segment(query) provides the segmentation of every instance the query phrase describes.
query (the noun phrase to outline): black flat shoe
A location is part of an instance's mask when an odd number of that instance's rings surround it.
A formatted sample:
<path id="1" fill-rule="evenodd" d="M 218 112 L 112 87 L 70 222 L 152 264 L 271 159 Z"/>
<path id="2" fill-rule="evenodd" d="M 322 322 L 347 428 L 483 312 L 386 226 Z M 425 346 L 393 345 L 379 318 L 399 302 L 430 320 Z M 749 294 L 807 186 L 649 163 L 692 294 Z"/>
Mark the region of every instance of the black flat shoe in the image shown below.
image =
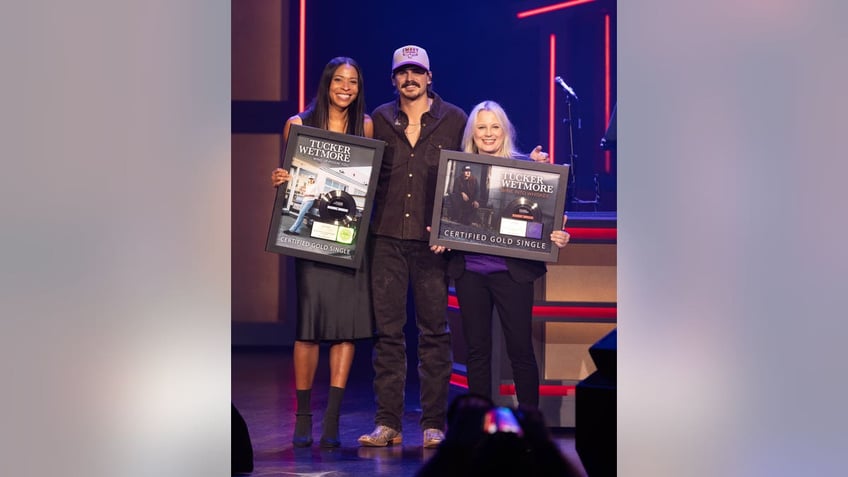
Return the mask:
<path id="1" fill-rule="evenodd" d="M 341 446 L 341 441 L 337 438 L 328 438 L 322 437 L 319 444 L 321 448 L 337 448 Z"/>
<path id="2" fill-rule="evenodd" d="M 313 439 L 309 436 L 295 436 L 292 440 L 292 444 L 296 447 L 301 448 L 310 447 L 313 443 Z"/>

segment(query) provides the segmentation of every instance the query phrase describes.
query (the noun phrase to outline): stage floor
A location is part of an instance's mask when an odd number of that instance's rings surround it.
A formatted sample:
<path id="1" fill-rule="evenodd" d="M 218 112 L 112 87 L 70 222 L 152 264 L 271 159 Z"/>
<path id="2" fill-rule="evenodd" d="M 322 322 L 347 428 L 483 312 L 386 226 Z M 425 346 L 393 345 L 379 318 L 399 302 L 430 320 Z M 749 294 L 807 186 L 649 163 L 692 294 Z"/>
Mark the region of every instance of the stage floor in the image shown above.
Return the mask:
<path id="1" fill-rule="evenodd" d="M 356 438 L 373 430 L 375 409 L 372 386 L 373 374 L 370 361 L 371 353 L 371 341 L 358 342 L 354 362 L 342 406 L 340 435 L 343 446 L 336 449 L 321 449 L 317 444 L 320 435 L 323 410 L 326 405 L 328 382 L 327 349 L 323 347 L 312 395 L 313 409 L 313 437 L 316 443 L 310 448 L 294 448 L 291 443 L 295 403 L 291 348 L 274 348 L 240 347 L 232 350 L 232 401 L 247 423 L 254 452 L 254 470 L 250 476 L 320 475 L 349 476 L 382 476 L 403 477 L 414 476 L 423 463 L 437 451 L 422 448 L 422 432 L 419 428 L 418 385 L 417 375 L 414 371 L 418 363 L 408 363 L 411 370 L 407 383 L 402 446 L 379 448 L 359 447 Z M 565 456 L 585 477 L 585 472 L 575 451 L 573 430 L 553 429 L 554 439 Z M 450 399 L 465 392 L 463 388 L 451 385 Z"/>

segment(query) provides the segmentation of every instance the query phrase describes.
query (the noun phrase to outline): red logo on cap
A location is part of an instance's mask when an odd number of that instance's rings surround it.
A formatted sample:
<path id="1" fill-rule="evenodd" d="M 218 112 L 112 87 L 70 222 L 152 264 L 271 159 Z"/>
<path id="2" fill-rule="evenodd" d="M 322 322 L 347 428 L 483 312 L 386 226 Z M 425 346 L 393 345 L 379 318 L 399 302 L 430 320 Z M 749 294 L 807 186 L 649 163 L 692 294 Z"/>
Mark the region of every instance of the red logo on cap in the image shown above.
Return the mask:
<path id="1" fill-rule="evenodd" d="M 406 58 L 412 59 L 413 56 L 418 56 L 418 48 L 410 47 L 404 47 L 402 55 L 408 57 Z"/>

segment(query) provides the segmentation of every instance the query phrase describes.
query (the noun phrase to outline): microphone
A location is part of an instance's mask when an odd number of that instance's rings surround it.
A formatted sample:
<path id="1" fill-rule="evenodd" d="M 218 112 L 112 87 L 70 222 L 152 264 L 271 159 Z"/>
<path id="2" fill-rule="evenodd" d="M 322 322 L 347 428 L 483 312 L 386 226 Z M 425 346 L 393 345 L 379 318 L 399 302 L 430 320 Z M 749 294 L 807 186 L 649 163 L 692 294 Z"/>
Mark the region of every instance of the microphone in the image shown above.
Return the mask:
<path id="1" fill-rule="evenodd" d="M 568 86 L 560 76 L 556 76 L 553 81 L 558 84 L 566 93 L 568 95 L 576 100 L 580 100 L 579 99 L 576 94 L 572 88 Z"/>

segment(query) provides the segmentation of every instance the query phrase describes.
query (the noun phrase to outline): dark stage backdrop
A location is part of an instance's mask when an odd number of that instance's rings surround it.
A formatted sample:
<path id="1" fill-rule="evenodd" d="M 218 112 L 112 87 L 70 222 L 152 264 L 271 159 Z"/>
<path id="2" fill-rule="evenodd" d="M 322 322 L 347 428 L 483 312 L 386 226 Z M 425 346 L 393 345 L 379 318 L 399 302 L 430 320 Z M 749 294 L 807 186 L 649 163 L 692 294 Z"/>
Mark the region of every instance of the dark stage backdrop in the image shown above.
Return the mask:
<path id="1" fill-rule="evenodd" d="M 580 101 L 573 106 L 573 116 L 580 119 L 580 130 L 575 129 L 574 151 L 577 155 L 575 167 L 579 197 L 593 198 L 593 174 L 599 174 L 604 210 L 615 210 L 613 168 L 608 174 L 605 170 L 605 156 L 598 145 L 606 127 L 604 116 L 604 14 L 609 12 L 611 34 L 614 40 L 616 2 L 603 0 L 519 19 L 516 13 L 562 2 L 492 0 L 486 1 L 435 0 L 420 4 L 391 2 L 364 2 L 342 9 L 333 0 L 309 0 L 307 4 L 307 98 L 312 97 L 321 69 L 329 58 L 340 55 L 351 56 L 361 64 L 367 84 L 366 101 L 370 110 L 394 97 L 390 80 L 391 56 L 395 49 L 406 44 L 416 44 L 428 50 L 434 78 L 434 90 L 445 99 L 468 111 L 481 100 L 492 99 L 502 104 L 517 128 L 519 149 L 527 152 L 539 143 L 548 151 L 548 123 L 550 35 L 556 35 L 556 71 L 577 93 Z M 561 123 L 566 111 L 565 93 L 556 88 L 555 162 L 566 163 L 571 153 L 566 126 Z M 615 57 L 613 48 L 610 60 L 613 78 Z"/>
<path id="2" fill-rule="evenodd" d="M 594 199 L 594 178 L 598 178 L 602 198 L 597 206 L 573 206 L 570 201 L 565 210 L 616 211 L 615 176 L 615 154 L 610 154 L 610 170 L 606 170 L 606 153 L 598 146 L 607 126 L 604 116 L 605 66 L 605 16 L 609 16 L 611 89 L 610 108 L 615 105 L 615 0 L 599 0 L 521 19 L 517 13 L 558 3 L 554 1 L 480 1 L 436 0 L 407 4 L 391 1 L 351 2 L 344 4 L 328 0 L 307 0 L 306 7 L 305 97 L 311 99 L 325 63 L 334 56 L 351 56 L 363 67 L 368 111 L 395 97 L 391 81 L 391 56 L 397 47 L 414 43 L 428 49 L 436 93 L 468 112 L 473 105 L 489 98 L 502 104 L 517 128 L 519 149 L 528 152 L 539 143 L 549 152 L 549 119 L 551 35 L 555 35 L 555 70 L 576 92 L 581 100 L 574 105 L 574 120 L 581 120 L 574 139 L 576 186 L 569 187 L 581 199 Z M 294 301 L 287 297 L 293 288 L 289 260 L 263 251 L 275 191 L 268 184 L 269 173 L 280 161 L 280 136 L 285 120 L 298 111 L 298 61 L 300 2 L 296 0 L 232 0 L 232 259 L 234 344 L 270 344 L 290 342 L 294 327 L 287 317 L 294 316 Z M 566 112 L 566 94 L 557 87 L 554 91 L 556 115 L 554 159 L 558 163 L 569 163 L 568 130 L 561 122 Z"/>
<path id="3" fill-rule="evenodd" d="M 601 210 L 615 210 L 615 154 L 608 159 L 598 145 L 607 125 L 604 115 L 605 57 L 605 15 L 610 15 L 611 52 L 610 56 L 611 86 L 610 109 L 615 103 L 615 0 L 601 0 L 519 19 L 517 13 L 562 2 L 492 0 L 484 1 L 433 0 L 422 4 L 406 4 L 385 1 L 350 3 L 342 7 L 333 0 L 307 0 L 306 5 L 306 101 L 313 97 L 323 65 L 333 56 L 351 56 L 361 64 L 365 80 L 368 111 L 395 97 L 390 81 L 391 55 L 396 48 L 408 44 L 416 44 L 426 48 L 430 56 L 435 91 L 445 99 L 468 111 L 481 100 L 492 99 L 502 104 L 517 128 L 519 149 L 527 152 L 539 143 L 549 152 L 548 127 L 550 60 L 550 37 L 556 35 L 556 73 L 576 91 L 580 101 L 572 105 L 577 196 L 591 199 L 594 195 L 594 176 L 598 175 L 602 196 Z M 279 105 L 234 105 L 234 132 L 269 132 L 250 129 L 282 126 L 285 118 L 297 112 L 297 64 L 299 1 L 284 2 L 289 21 L 283 25 L 283 46 L 289 58 L 287 102 Z M 555 87 L 555 141 L 554 158 L 557 163 L 568 163 L 572 152 L 567 127 L 562 121 L 566 116 L 565 93 Z M 260 126 L 255 115 L 262 112 L 273 115 Z M 234 26 L 233 35 L 239 34 L 239 29 Z"/>

